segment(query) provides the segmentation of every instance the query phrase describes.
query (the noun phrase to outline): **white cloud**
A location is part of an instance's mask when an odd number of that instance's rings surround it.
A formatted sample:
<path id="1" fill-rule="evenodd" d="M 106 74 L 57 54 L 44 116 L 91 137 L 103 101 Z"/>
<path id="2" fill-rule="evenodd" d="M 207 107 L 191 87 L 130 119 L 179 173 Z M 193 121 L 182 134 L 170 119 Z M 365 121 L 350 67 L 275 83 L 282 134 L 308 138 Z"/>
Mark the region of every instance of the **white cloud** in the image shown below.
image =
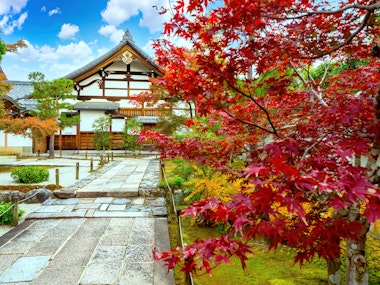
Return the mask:
<path id="1" fill-rule="evenodd" d="M 0 30 L 3 34 L 8 35 L 12 34 L 15 28 L 21 29 L 28 15 L 27 11 L 23 13 L 17 18 L 16 15 L 20 13 L 22 9 L 26 6 L 28 0 L 0 0 L 0 16 L 3 16 L 0 20 Z"/>
<path id="2" fill-rule="evenodd" d="M 28 17 L 28 13 L 26 12 L 25 12 L 21 14 L 19 18 L 16 22 L 17 24 L 17 28 L 20 29 L 22 28 L 22 26 L 27 18 Z"/>
<path id="3" fill-rule="evenodd" d="M 64 40 L 65 39 L 71 39 L 75 38 L 75 36 L 79 31 L 79 27 L 76 25 L 68 23 L 69 24 L 63 24 L 61 28 L 61 30 L 58 35 L 59 38 Z"/>
<path id="4" fill-rule="evenodd" d="M 61 77 L 82 66 L 94 59 L 93 53 L 90 47 L 85 42 L 81 41 L 77 43 L 71 43 L 67 45 L 58 45 L 58 47 L 52 47 L 47 45 L 39 46 L 33 46 L 29 41 L 25 40 L 27 47 L 19 50 L 17 53 L 12 53 L 6 54 L 7 59 L 15 60 L 13 62 L 27 62 L 29 63 L 22 66 L 28 67 L 28 70 L 24 71 L 24 75 L 34 71 L 40 71 L 44 73 L 49 80 L 55 78 Z M 6 71 L 12 75 L 13 71 Z M 17 78 L 23 80 L 28 80 L 25 78 Z"/>
<path id="5" fill-rule="evenodd" d="M 88 63 L 90 57 L 92 60 L 92 50 L 85 42 L 81 41 L 77 43 L 71 43 L 67 45 L 62 46 L 60 44 L 56 50 L 57 55 L 61 58 L 65 58 L 73 60 L 81 61 L 83 60 L 87 62 Z"/>
<path id="6" fill-rule="evenodd" d="M 111 25 L 105 25 L 107 26 L 102 26 L 98 31 L 100 35 L 104 36 L 109 38 L 112 43 L 118 44 L 121 40 L 124 34 L 124 31 L 120 29 L 117 29 L 115 26 Z"/>
<path id="7" fill-rule="evenodd" d="M 139 25 L 143 27 L 147 27 L 150 31 L 152 33 L 162 30 L 162 23 L 166 20 L 165 16 L 159 15 L 160 7 L 164 7 L 168 6 L 168 1 L 162 0 L 132 0 L 128 1 L 122 0 L 109 0 L 105 9 L 101 13 L 102 18 L 106 23 L 110 25 L 117 26 L 134 16 L 138 16 L 141 12 L 141 17 Z"/>
<path id="8" fill-rule="evenodd" d="M 18 14 L 26 5 L 28 1 L 29 0 L 1 0 L 0 3 L 0 15 L 9 14 Z"/>
<path id="9" fill-rule="evenodd" d="M 28 14 L 29 13 L 25 12 L 21 14 L 18 19 L 13 20 L 13 19 L 12 15 L 4 15 L 2 19 L 0 21 L 0 31 L 6 35 L 8 35 L 12 34 L 15 28 L 21 29 L 24 23 L 28 16 Z"/>
<path id="10" fill-rule="evenodd" d="M 44 6 L 41 7 L 41 12 L 46 12 L 46 7 Z"/>
<path id="11" fill-rule="evenodd" d="M 105 48 L 101 48 L 97 50 L 97 53 L 98 57 L 102 56 L 103 55 L 109 51 L 111 49 Z"/>
<path id="12" fill-rule="evenodd" d="M 49 11 L 48 14 L 50 16 L 54 15 L 55 14 L 62 14 L 60 9 L 61 8 L 57 7 L 54 9 Z"/>

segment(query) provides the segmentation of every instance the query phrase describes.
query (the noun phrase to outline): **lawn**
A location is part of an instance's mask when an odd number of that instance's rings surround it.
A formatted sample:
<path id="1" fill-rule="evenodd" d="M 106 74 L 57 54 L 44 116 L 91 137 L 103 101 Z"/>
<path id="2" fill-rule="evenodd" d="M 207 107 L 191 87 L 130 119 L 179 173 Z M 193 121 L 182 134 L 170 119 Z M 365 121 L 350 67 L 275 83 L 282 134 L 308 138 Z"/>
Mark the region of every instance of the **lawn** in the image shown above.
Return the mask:
<path id="1" fill-rule="evenodd" d="M 264 243 L 256 242 L 252 241 L 252 250 L 254 253 L 247 262 L 247 270 L 243 271 L 240 263 L 237 259 L 232 259 L 230 264 L 222 264 L 217 266 L 212 272 L 212 276 L 205 274 L 201 276 L 193 276 L 194 284 L 199 285 L 237 285 L 241 284 L 264 285 L 318 285 L 327 284 L 327 268 L 324 260 L 315 259 L 312 263 L 304 264 L 301 269 L 299 264 L 293 264 L 293 257 L 292 250 L 286 247 L 279 248 L 276 252 L 268 252 Z M 372 233 L 368 238 L 366 251 L 369 267 L 370 285 L 380 284 L 380 267 L 378 262 L 380 255 L 380 222 L 377 222 L 377 228 L 373 228 Z M 189 244 L 196 239 L 206 239 L 210 237 L 219 235 L 218 229 L 203 226 L 191 225 L 188 218 L 182 218 L 183 232 L 184 242 Z M 178 247 L 177 238 L 177 233 L 178 229 L 176 219 L 174 215 L 169 215 L 169 228 L 172 248 Z M 176 166 L 172 161 L 168 160 L 165 164 L 166 176 L 172 179 L 173 175 L 170 171 Z M 179 271 L 176 267 L 175 272 L 176 285 L 180 285 L 184 284 L 184 273 Z M 342 282 L 344 282 L 344 252 L 342 258 Z M 177 208 L 184 207 L 183 205 L 177 205 Z M 373 233 L 377 233 L 376 237 L 372 236 Z"/>
<path id="2" fill-rule="evenodd" d="M 252 245 L 252 249 L 254 253 L 247 262 L 247 270 L 243 272 L 240 262 L 236 259 L 232 259 L 230 264 L 221 264 L 214 268 L 212 272 L 212 276 L 205 274 L 201 276 L 193 276 L 194 284 L 199 285 L 235 285 L 239 284 L 266 285 L 321 285 L 327 283 L 326 275 L 327 275 L 326 267 L 324 262 L 317 260 L 313 263 L 304 265 L 301 269 L 298 264 L 294 265 L 290 250 L 286 248 L 279 249 L 275 252 L 268 252 L 264 243 L 259 242 Z M 183 219 L 184 236 L 184 242 L 189 243 L 197 238 L 206 239 L 212 236 L 218 235 L 218 229 L 201 226 L 190 225 L 189 219 Z M 171 238 L 172 246 L 176 247 L 176 231 L 177 229 L 175 219 L 173 219 L 173 223 L 170 223 Z M 176 285 L 184 284 L 184 273 L 180 272 L 177 267 L 175 271 Z"/>

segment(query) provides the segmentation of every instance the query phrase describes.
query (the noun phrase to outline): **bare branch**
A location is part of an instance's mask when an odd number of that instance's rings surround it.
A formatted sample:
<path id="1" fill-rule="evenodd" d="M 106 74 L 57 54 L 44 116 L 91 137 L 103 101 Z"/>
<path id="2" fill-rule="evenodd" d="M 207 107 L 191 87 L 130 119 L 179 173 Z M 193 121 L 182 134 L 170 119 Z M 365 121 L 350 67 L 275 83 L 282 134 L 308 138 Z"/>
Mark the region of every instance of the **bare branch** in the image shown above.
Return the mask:
<path id="1" fill-rule="evenodd" d="M 328 62 L 325 67 L 325 70 L 320 82 L 320 86 L 321 85 L 323 84 L 325 79 L 326 79 L 329 67 L 329 66 Z"/>
<path id="2" fill-rule="evenodd" d="M 312 84 L 308 83 L 304 77 L 295 66 L 292 62 L 291 65 L 293 69 L 294 69 L 298 76 L 304 84 L 305 85 L 307 86 L 309 90 L 311 95 L 313 95 L 313 97 L 317 98 L 320 103 L 324 106 L 326 107 L 328 106 L 326 102 L 323 99 L 321 94 L 316 91 L 315 90 L 311 85 Z"/>

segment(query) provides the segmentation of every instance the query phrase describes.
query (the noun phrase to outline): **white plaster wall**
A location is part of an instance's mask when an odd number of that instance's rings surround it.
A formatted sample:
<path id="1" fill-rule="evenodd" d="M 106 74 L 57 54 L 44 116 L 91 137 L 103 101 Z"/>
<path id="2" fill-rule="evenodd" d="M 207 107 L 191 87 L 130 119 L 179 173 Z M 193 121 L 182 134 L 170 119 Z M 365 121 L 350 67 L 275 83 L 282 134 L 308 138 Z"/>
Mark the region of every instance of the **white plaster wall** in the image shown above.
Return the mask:
<path id="1" fill-rule="evenodd" d="M 130 84 L 130 88 L 134 89 L 135 88 L 149 89 L 150 86 L 150 82 L 141 82 L 131 81 Z"/>
<path id="2" fill-rule="evenodd" d="M 15 153 L 23 155 L 31 155 L 32 153 L 32 140 L 29 138 L 20 135 L 6 134 L 2 131 L 0 131 L 0 153 L 8 153 L 15 154 Z"/>
<path id="3" fill-rule="evenodd" d="M 123 119 L 112 119 L 112 131 L 115 132 L 123 132 L 124 127 L 125 123 L 125 120 Z"/>
<path id="4" fill-rule="evenodd" d="M 80 131 L 88 132 L 92 132 L 93 130 L 92 123 L 98 118 L 104 115 L 105 115 L 104 111 L 81 110 L 80 115 Z"/>
<path id="5" fill-rule="evenodd" d="M 87 87 L 80 91 L 80 95 L 83 96 L 102 96 L 102 91 L 99 87 L 99 86 L 96 82 L 91 85 Z"/>
<path id="6" fill-rule="evenodd" d="M 2 131 L 0 131 L 0 146 L 4 147 L 7 140 L 7 145 L 10 146 L 32 146 L 32 139 L 20 135 L 6 134 Z"/>
<path id="7" fill-rule="evenodd" d="M 76 132 L 77 128 L 75 124 L 74 126 L 68 127 L 66 127 L 66 128 L 62 130 L 62 135 L 76 135 Z"/>

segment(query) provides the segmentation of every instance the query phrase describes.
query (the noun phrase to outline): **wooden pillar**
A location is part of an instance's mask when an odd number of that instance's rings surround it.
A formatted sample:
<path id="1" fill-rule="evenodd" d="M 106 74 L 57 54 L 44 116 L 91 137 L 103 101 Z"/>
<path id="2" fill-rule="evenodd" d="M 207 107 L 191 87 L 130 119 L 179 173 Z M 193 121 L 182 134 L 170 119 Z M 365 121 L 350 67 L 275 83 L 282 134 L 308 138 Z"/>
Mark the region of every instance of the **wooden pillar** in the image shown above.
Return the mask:
<path id="1" fill-rule="evenodd" d="M 62 130 L 60 127 L 59 134 L 59 150 L 62 150 Z"/>
<path id="2" fill-rule="evenodd" d="M 110 135 L 111 137 L 109 149 L 112 150 L 113 141 L 113 137 L 112 124 L 112 115 L 110 115 L 110 121 L 111 119 L 110 128 L 109 132 L 110 130 Z"/>
<path id="3" fill-rule="evenodd" d="M 5 154 L 7 154 L 8 140 L 8 133 L 4 133 L 4 148 Z"/>
<path id="4" fill-rule="evenodd" d="M 141 105 L 142 103 L 141 115 L 144 116 L 145 116 L 145 103 L 143 100 L 142 102 Z"/>
<path id="5" fill-rule="evenodd" d="M 80 124 L 79 122 L 76 128 L 76 147 L 78 151 L 79 151 L 81 147 L 80 148 L 81 143 L 80 128 Z"/>

